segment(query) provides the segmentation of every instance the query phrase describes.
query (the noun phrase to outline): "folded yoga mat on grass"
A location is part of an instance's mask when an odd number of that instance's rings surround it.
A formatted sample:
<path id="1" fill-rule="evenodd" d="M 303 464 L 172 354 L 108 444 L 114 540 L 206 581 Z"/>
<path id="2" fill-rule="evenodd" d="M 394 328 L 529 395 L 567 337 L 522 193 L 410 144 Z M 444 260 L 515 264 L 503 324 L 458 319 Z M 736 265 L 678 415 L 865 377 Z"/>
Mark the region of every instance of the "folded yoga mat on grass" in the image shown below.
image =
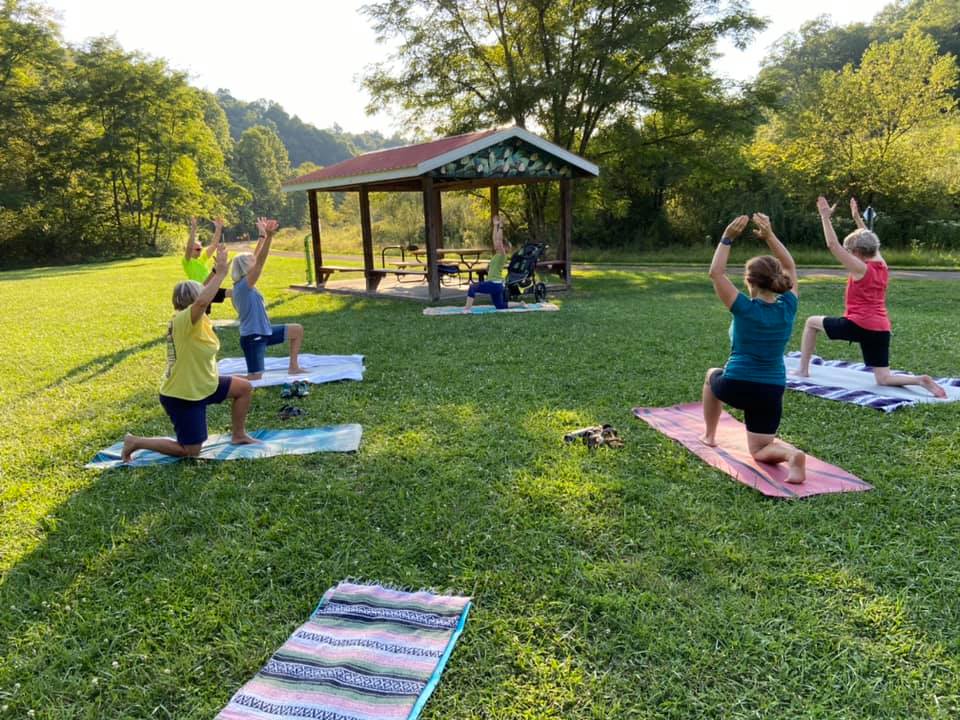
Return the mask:
<path id="1" fill-rule="evenodd" d="M 216 717 L 220 720 L 265 720 L 295 718 L 323 718 L 327 720 L 413 720 L 418 717 L 437 683 L 467 620 L 471 598 L 398 591 L 374 585 L 361 585 L 344 582 L 326 592 L 309 621 L 296 630 L 253 679 L 236 692 L 228 704 Z"/>
<path id="2" fill-rule="evenodd" d="M 203 446 L 199 459 L 215 460 L 253 459 L 285 455 L 297 455 L 321 452 L 352 452 L 358 449 L 362 434 L 362 426 L 358 424 L 345 424 L 306 429 L 276 430 L 261 430 L 250 432 L 251 436 L 262 442 L 246 445 L 231 445 L 229 434 L 211 436 Z M 106 469 L 116 467 L 137 467 L 178 462 L 181 458 L 146 450 L 137 451 L 133 455 L 130 463 L 124 464 L 120 460 L 123 443 L 119 442 L 97 454 L 85 468 Z"/>
<path id="3" fill-rule="evenodd" d="M 265 373 L 260 379 L 250 382 L 255 387 L 279 385 L 296 381 L 304 381 L 315 384 L 344 380 L 363 380 L 364 369 L 364 355 L 324 355 L 300 354 L 298 360 L 300 366 L 309 372 L 293 375 L 287 372 L 289 357 L 265 357 Z M 246 364 L 244 358 L 224 358 L 219 361 L 218 370 L 221 375 L 247 375 Z"/>
<path id="4" fill-rule="evenodd" d="M 716 435 L 717 447 L 708 446 L 699 439 L 704 430 L 702 407 L 699 402 L 664 408 L 633 408 L 634 415 L 681 444 L 710 465 L 726 473 L 739 482 L 755 489 L 767 496 L 782 498 L 796 498 L 828 493 L 851 492 L 871 490 L 872 486 L 844 470 L 807 455 L 807 480 L 800 484 L 787 483 L 788 470 L 786 464 L 772 465 L 758 462 L 752 458 L 747 447 L 744 425 L 725 412 L 721 416 Z"/>
<path id="5" fill-rule="evenodd" d="M 533 303 L 527 305 L 511 307 L 500 310 L 491 305 L 487 305 L 473 306 L 469 313 L 465 313 L 463 306 L 450 306 L 428 307 L 423 310 L 423 315 L 432 316 L 464 315 L 469 314 L 478 315 L 508 313 L 516 313 L 546 311 L 558 311 L 559 307 L 551 303 Z"/>
<path id="6" fill-rule="evenodd" d="M 815 355 L 811 359 L 809 378 L 801 378 L 789 375 L 799 366 L 800 352 L 790 352 L 784 359 L 788 374 L 786 388 L 825 398 L 869 407 L 887 412 L 922 403 L 943 403 L 960 401 L 960 378 L 948 377 L 934 379 L 947 392 L 947 399 L 936 398 L 921 386 L 882 386 L 876 383 L 871 368 L 860 363 L 837 360 L 827 361 Z M 895 375 L 903 371 L 893 371 Z"/>

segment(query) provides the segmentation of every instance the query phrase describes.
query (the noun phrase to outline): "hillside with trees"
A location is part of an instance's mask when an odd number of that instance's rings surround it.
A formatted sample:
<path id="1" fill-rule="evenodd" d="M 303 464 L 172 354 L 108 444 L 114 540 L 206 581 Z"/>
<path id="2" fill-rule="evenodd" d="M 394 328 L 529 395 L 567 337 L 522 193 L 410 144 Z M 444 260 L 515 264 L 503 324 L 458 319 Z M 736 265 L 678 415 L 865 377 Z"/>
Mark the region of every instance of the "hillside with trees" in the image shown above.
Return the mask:
<path id="1" fill-rule="evenodd" d="M 837 27 L 821 17 L 782 38 L 754 82 L 739 86 L 719 80 L 712 65 L 717 42 L 726 37 L 744 46 L 764 23 L 742 3 L 716 7 L 702 0 L 650 5 L 621 0 L 526 2 L 412 0 L 372 3 L 364 8 L 373 27 L 396 53 L 371 68 L 364 81 L 374 107 L 392 107 L 419 138 L 509 124 L 527 127 L 602 166 L 600 180 L 578 185 L 574 242 L 582 246 L 638 250 L 703 245 L 736 213 L 765 209 L 789 243 L 819 245 L 819 222 L 812 205 L 819 192 L 834 198 L 854 195 L 879 211 L 877 228 L 887 245 L 960 249 L 960 87 L 956 57 L 960 44 L 960 5 L 954 0 L 914 0 L 892 4 L 868 22 Z M 402 144 L 401 138 L 314 128 L 270 100 L 242 101 L 225 90 L 205 93 L 165 63 L 101 37 L 76 48 L 64 42 L 48 9 L 27 0 L 5 0 L 0 18 L 0 267 L 165 252 L 181 241 L 186 218 L 225 216 L 229 234 L 250 231 L 256 215 L 274 215 L 287 227 L 305 225 L 305 197 L 281 193 L 283 179 L 370 150 Z M 504 191 L 500 202 L 516 236 L 549 237 L 556 229 L 554 188 L 530 186 Z M 388 236 L 416 234 L 407 200 L 377 201 Z M 443 230 L 448 237 L 475 237 L 482 205 L 463 201 Z M 324 209 L 330 223 L 346 227 L 355 221 L 348 197 Z"/>

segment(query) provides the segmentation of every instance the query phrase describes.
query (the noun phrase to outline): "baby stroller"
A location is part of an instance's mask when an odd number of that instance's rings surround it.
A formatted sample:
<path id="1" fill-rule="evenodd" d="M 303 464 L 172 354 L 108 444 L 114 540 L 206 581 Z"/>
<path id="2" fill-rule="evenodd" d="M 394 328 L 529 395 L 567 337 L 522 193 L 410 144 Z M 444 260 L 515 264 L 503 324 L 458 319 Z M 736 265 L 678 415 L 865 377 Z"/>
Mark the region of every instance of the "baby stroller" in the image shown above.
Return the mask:
<path id="1" fill-rule="evenodd" d="M 508 273 L 505 283 L 508 300 L 518 300 L 524 294 L 532 290 L 535 303 L 540 303 L 546 299 L 546 287 L 544 283 L 536 281 L 536 270 L 537 264 L 544 256 L 548 246 L 542 243 L 528 243 L 512 255 L 508 267 Z"/>

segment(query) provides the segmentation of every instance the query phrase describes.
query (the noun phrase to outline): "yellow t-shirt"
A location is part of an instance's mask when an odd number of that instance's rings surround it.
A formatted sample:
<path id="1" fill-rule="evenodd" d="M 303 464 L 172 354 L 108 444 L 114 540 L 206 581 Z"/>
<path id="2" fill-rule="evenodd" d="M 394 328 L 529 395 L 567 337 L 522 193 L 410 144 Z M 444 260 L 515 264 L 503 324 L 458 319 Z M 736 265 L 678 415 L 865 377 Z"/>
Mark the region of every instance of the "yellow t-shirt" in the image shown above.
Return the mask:
<path id="1" fill-rule="evenodd" d="M 217 388 L 219 380 L 216 357 L 220 344 L 209 317 L 204 313 L 196 323 L 191 323 L 191 308 L 177 312 L 168 327 L 167 339 L 168 363 L 159 394 L 186 400 L 201 400 L 212 394 Z"/>

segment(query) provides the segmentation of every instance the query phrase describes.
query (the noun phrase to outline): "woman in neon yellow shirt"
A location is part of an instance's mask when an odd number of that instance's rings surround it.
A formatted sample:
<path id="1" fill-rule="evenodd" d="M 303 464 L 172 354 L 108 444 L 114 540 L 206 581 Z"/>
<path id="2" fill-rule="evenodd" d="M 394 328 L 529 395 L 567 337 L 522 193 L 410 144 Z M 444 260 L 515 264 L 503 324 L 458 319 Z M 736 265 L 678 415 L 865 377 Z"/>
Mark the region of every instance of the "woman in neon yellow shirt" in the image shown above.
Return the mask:
<path id="1" fill-rule="evenodd" d="M 505 309 L 509 307 L 503 277 L 503 268 L 510 249 L 504 239 L 501 219 L 499 215 L 493 215 L 493 242 L 495 253 L 489 262 L 487 276 L 484 282 L 474 283 L 468 288 L 467 299 L 463 312 L 470 313 L 477 293 L 489 294 L 494 306 L 498 309 Z"/>
<path id="2" fill-rule="evenodd" d="M 233 399 L 232 416 L 232 442 L 237 445 L 258 442 L 246 433 L 245 422 L 252 398 L 252 387 L 246 379 L 218 375 L 216 357 L 220 343 L 205 311 L 217 293 L 228 269 L 226 249 L 221 245 L 217 248 L 214 272 L 205 286 L 193 280 L 182 281 L 174 287 L 173 302 L 176 313 L 168 328 L 167 343 L 168 363 L 160 389 L 160 402 L 173 423 L 177 439 L 162 437 L 144 437 L 128 434 L 124 438 L 122 460 L 128 463 L 133 452 L 144 449 L 180 457 L 194 457 L 200 454 L 203 443 L 207 438 L 206 405 L 222 403 L 227 398 Z"/>

